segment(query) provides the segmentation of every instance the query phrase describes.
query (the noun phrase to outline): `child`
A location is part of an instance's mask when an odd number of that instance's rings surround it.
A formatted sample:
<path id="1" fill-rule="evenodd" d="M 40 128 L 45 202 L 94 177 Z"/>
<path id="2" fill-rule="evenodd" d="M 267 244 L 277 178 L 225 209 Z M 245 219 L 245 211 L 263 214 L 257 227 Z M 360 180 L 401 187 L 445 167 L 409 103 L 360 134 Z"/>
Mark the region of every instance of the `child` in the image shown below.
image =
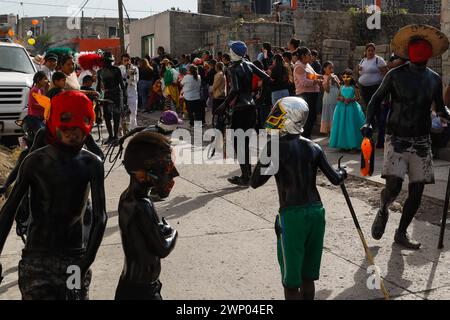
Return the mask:
<path id="1" fill-rule="evenodd" d="M 66 75 L 62 72 L 55 72 L 52 77 L 53 88 L 48 91 L 47 96 L 51 99 L 60 93 L 63 92 L 66 85 Z"/>
<path id="2" fill-rule="evenodd" d="M 146 110 L 147 113 L 151 113 L 157 110 L 162 110 L 164 104 L 162 91 L 161 87 L 162 83 L 160 79 L 159 79 L 154 82 L 154 83 L 152 87 L 151 92 L 147 101 Z"/>
<path id="3" fill-rule="evenodd" d="M 315 183 L 318 168 L 335 186 L 343 183 L 347 176 L 345 170 L 335 171 L 328 162 L 324 153 L 319 145 L 301 136 L 309 112 L 306 101 L 298 97 L 286 97 L 279 101 L 273 108 L 266 122 L 266 128 L 279 130 L 280 136 L 278 154 L 271 154 L 271 140 L 266 145 L 268 153 L 262 152 L 272 158 L 278 157 L 278 172 L 269 172 L 274 161 L 267 163 L 258 162 L 251 179 L 251 188 L 257 188 L 263 185 L 269 180 L 271 175 L 275 175 L 279 196 L 280 208 L 275 227 L 277 236 L 278 256 L 286 299 L 296 299 L 313 300 L 315 293 L 314 281 L 319 279 L 320 268 L 325 227 L 325 212 Z"/>
<path id="4" fill-rule="evenodd" d="M 321 125 L 320 132 L 328 135 L 331 131 L 333 118 L 338 96 L 339 96 L 340 86 L 340 82 L 338 77 L 334 73 L 334 66 L 332 62 L 328 61 L 323 64 L 323 75 L 324 73 L 323 82 L 323 87 L 324 91 L 322 113 Z"/>
<path id="5" fill-rule="evenodd" d="M 48 85 L 48 79 L 44 72 L 39 71 L 34 75 L 33 82 L 33 86 L 30 91 L 28 101 L 28 115 L 42 121 L 44 120 L 44 108 L 40 106 L 36 99 L 34 98 L 33 94 L 44 95 L 45 93 L 45 89 Z"/>
<path id="6" fill-rule="evenodd" d="M 82 90 L 89 91 L 96 91 L 95 87 L 94 89 L 94 84 L 95 82 L 94 77 L 90 75 L 87 75 L 83 77 L 82 84 L 83 84 L 80 89 Z M 94 100 L 94 96 L 90 95 L 87 96 L 92 100 L 90 101 Z"/>
<path id="7" fill-rule="evenodd" d="M 355 82 L 352 76 L 352 70 L 348 69 L 343 74 L 344 85 L 341 88 L 339 93 L 338 100 L 334 114 L 330 140 L 330 148 L 339 148 L 346 151 L 351 150 L 359 150 L 363 139 L 360 129 L 361 129 L 365 122 L 365 116 L 358 102 L 360 98 L 359 92 Z"/>
<path id="8" fill-rule="evenodd" d="M 121 232 L 122 244 L 125 255 L 125 263 L 116 292 L 115 300 L 161 300 L 161 283 L 159 279 L 161 268 L 161 259 L 167 257 L 174 248 L 177 238 L 177 231 L 171 228 L 163 218 L 161 223 L 153 205 L 148 195 L 151 188 L 155 190 L 161 198 L 165 198 L 169 195 L 174 184 L 174 177 L 179 175 L 170 156 L 172 151 L 169 140 L 162 135 L 154 132 L 145 131 L 136 135 L 129 143 L 125 151 L 124 160 L 124 166 L 130 176 L 130 182 L 128 188 L 122 193 L 119 204 L 119 224 Z"/>

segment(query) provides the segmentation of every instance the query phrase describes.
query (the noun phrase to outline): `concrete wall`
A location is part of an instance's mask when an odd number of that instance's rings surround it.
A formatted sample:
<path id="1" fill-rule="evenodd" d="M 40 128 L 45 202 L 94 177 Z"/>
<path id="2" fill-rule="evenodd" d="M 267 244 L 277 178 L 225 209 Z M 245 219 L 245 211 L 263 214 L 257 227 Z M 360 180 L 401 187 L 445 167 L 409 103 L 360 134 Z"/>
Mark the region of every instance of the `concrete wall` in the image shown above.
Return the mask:
<path id="1" fill-rule="evenodd" d="M 235 22 L 235 23 L 224 25 L 217 29 L 209 32 L 206 34 L 207 42 L 211 50 L 217 52 L 217 51 L 228 52 L 229 50 L 227 44 L 229 40 L 240 40 L 245 42 L 248 47 L 248 53 L 251 59 L 255 59 L 258 53 L 260 52 L 263 42 L 270 42 L 275 48 L 276 46 L 285 47 L 291 38 L 293 33 L 293 29 L 292 25 L 280 23 L 266 22 L 245 22 L 241 24 Z"/>
<path id="2" fill-rule="evenodd" d="M 142 37 L 152 35 L 154 35 L 155 48 L 162 46 L 165 48 L 166 52 L 171 52 L 171 39 L 170 18 L 171 12 L 167 11 L 165 12 L 142 19 L 135 21 L 130 24 L 130 54 L 133 56 L 142 56 L 141 45 Z"/>
<path id="3" fill-rule="evenodd" d="M 55 16 L 51 17 L 29 17 L 21 19 L 19 25 L 19 35 L 24 39 L 28 30 L 33 27 L 32 20 L 36 19 L 40 22 L 38 27 L 41 34 L 46 33 L 51 34 L 53 42 L 58 42 L 79 37 L 81 33 L 81 29 L 68 29 L 67 23 L 68 17 L 60 17 Z M 108 27 L 114 27 L 118 29 L 118 18 L 98 18 L 84 17 L 82 24 L 85 38 L 91 35 L 98 35 L 102 38 L 108 38 Z"/>
<path id="4" fill-rule="evenodd" d="M 167 52 L 174 56 L 179 56 L 182 54 L 190 53 L 201 48 L 209 46 L 204 36 L 209 30 L 214 29 L 223 24 L 228 24 L 231 18 L 209 15 L 175 11 L 168 11 L 130 23 L 130 54 L 133 56 L 141 56 L 142 36 L 154 35 L 155 39 L 155 49 L 159 46 L 163 46 Z"/>
<path id="5" fill-rule="evenodd" d="M 173 11 L 171 14 L 171 21 L 170 23 L 172 36 L 170 53 L 175 56 L 179 56 L 182 54 L 190 53 L 198 49 L 209 47 L 210 42 L 206 41 L 205 34 L 209 31 L 218 28 L 222 25 L 226 25 L 230 23 L 230 18 L 218 16 Z"/>

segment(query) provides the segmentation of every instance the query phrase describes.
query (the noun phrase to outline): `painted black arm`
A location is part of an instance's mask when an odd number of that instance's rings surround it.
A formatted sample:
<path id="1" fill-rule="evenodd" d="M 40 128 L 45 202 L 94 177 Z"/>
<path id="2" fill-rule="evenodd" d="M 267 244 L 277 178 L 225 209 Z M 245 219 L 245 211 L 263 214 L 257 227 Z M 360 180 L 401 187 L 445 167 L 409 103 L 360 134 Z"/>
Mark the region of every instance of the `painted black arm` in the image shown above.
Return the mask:
<path id="1" fill-rule="evenodd" d="M 327 178 L 333 185 L 339 185 L 343 183 L 347 177 L 347 175 L 346 171 L 342 168 L 338 171 L 335 170 L 328 161 L 323 151 L 320 147 L 321 146 L 316 146 L 317 149 L 319 153 L 318 161 L 318 166 L 319 168 Z"/>
<path id="2" fill-rule="evenodd" d="M 267 171 L 270 166 L 270 162 L 266 164 L 266 163 L 262 164 L 261 159 L 259 159 L 251 177 L 250 184 L 252 188 L 256 189 L 264 185 L 270 179 L 272 175 L 268 175 L 262 174 L 263 172 Z M 271 145 L 270 141 L 268 141 L 262 153 L 263 155 L 267 155 L 269 160 L 271 157 Z"/>
<path id="3" fill-rule="evenodd" d="M 163 232 L 159 224 L 160 223 L 157 215 L 152 206 L 148 205 L 151 206 L 144 212 L 138 212 L 135 216 L 137 220 L 139 229 L 145 237 L 145 241 L 147 242 L 147 246 L 151 249 L 154 254 L 161 258 L 164 258 L 168 256 L 174 248 L 177 240 L 178 235 L 177 231 L 172 229 L 171 236 L 165 237 Z"/>
<path id="4" fill-rule="evenodd" d="M 0 256 L 6 241 L 8 235 L 12 227 L 16 213 L 17 209 L 21 203 L 22 199 L 28 190 L 30 184 L 29 177 L 30 177 L 32 168 L 30 162 L 30 157 L 26 157 L 19 169 L 17 180 L 9 197 L 0 212 Z"/>
<path id="5" fill-rule="evenodd" d="M 104 184 L 104 170 L 102 162 L 96 159 L 94 159 L 91 165 L 91 177 L 90 181 L 91 187 L 91 191 L 93 214 L 91 230 L 91 234 L 87 245 L 86 252 L 80 264 L 81 271 L 85 274 L 94 261 L 102 240 L 106 226 L 107 220 Z"/>

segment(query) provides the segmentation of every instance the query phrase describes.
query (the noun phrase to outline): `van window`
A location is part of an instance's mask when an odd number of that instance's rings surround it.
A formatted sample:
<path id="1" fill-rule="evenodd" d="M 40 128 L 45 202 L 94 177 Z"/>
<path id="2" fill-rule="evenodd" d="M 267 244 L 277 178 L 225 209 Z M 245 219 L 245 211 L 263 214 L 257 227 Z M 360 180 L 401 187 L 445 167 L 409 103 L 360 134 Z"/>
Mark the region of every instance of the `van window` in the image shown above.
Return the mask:
<path id="1" fill-rule="evenodd" d="M 4 46 L 0 46 L 0 72 L 19 72 L 29 74 L 34 74 L 35 72 L 31 61 L 26 52 L 23 48 L 17 47 Z"/>

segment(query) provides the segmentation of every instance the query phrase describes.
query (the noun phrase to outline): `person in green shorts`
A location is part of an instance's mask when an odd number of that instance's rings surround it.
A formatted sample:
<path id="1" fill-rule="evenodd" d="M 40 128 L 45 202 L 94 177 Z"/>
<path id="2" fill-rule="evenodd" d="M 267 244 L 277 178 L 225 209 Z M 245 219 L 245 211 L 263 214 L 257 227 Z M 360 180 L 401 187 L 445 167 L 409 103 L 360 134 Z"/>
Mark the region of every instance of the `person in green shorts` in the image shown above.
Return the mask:
<path id="1" fill-rule="evenodd" d="M 301 136 L 309 111 L 307 103 L 300 97 L 287 97 L 278 101 L 273 108 L 265 124 L 266 129 L 273 130 L 278 130 L 279 143 L 273 140 L 278 136 L 272 134 L 251 177 L 251 186 L 255 189 L 263 185 L 274 175 L 276 179 L 279 194 L 280 208 L 275 224 L 277 238 L 278 258 L 280 266 L 286 300 L 313 300 L 315 295 L 315 287 L 314 282 L 319 278 L 325 228 L 325 212 L 316 185 L 316 176 L 319 168 L 334 185 L 342 184 L 347 177 L 346 171 L 342 169 L 336 171 L 328 162 L 324 153 L 319 145 Z M 274 146 L 279 146 L 276 151 Z"/>

